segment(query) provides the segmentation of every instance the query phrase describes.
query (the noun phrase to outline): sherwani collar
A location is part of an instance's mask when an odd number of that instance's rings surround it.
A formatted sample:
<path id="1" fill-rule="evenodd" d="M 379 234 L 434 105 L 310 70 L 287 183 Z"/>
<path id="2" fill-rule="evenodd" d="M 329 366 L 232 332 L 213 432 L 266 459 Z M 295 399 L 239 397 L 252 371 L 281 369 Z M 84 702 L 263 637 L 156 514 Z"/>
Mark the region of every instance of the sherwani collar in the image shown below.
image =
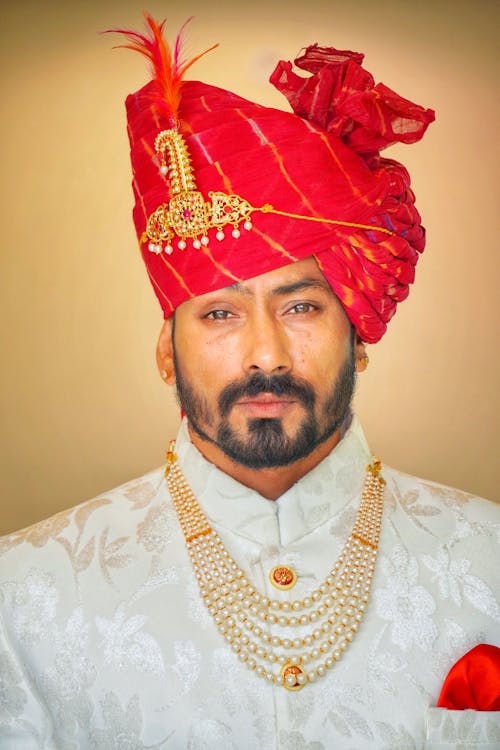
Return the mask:
<path id="1" fill-rule="evenodd" d="M 182 422 L 176 442 L 176 450 L 180 466 L 202 509 L 215 526 L 264 545 L 287 545 L 305 536 L 337 514 L 356 497 L 361 497 L 366 465 L 371 459 L 371 454 L 358 418 L 354 416 L 347 432 L 327 457 L 276 500 L 269 500 L 226 474 L 204 458 L 190 440 L 186 419 Z"/>

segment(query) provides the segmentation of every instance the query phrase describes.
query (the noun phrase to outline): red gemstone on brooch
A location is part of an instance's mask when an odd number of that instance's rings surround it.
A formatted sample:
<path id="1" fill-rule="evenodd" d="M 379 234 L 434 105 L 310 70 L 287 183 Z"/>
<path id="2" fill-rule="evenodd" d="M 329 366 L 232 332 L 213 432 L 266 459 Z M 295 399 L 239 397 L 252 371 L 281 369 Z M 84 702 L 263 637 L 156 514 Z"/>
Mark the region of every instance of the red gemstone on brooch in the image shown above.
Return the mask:
<path id="1" fill-rule="evenodd" d="M 183 214 L 183 218 L 186 218 L 184 219 L 189 220 L 191 217 L 191 211 L 188 209 L 184 209 Z"/>

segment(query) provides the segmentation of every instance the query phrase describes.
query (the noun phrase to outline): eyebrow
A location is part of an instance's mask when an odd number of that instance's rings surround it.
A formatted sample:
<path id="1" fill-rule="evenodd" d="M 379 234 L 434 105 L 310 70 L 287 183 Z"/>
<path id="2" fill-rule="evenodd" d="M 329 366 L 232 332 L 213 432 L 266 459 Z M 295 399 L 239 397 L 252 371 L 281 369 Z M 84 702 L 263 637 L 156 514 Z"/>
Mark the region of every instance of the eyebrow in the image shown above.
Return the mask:
<path id="1" fill-rule="evenodd" d="M 310 288 L 318 288 L 331 293 L 331 288 L 325 280 L 314 278 L 306 278 L 298 281 L 276 287 L 270 291 L 271 296 L 283 296 L 295 293 L 295 292 Z M 236 283 L 227 287 L 229 290 L 238 292 L 245 295 L 251 295 L 252 293 L 248 287 L 241 283 Z"/>
<path id="2" fill-rule="evenodd" d="M 330 287 L 326 281 L 315 278 L 306 278 L 295 282 L 277 287 L 270 293 L 275 296 L 287 295 L 310 288 L 317 288 L 328 291 L 331 291 Z"/>

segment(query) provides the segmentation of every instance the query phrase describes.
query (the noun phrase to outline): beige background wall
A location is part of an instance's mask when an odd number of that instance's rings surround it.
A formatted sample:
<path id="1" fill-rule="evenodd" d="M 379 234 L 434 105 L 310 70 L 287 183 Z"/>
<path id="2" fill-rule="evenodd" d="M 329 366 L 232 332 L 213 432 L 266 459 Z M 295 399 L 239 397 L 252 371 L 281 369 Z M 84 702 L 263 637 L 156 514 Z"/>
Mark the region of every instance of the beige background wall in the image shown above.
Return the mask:
<path id="1" fill-rule="evenodd" d="M 142 59 L 124 51 L 109 51 L 113 40 L 97 32 L 113 25 L 138 26 L 142 3 L 128 1 L 2 3 L 1 45 L 2 117 L 0 122 L 2 239 L 0 284 L 2 363 L 0 371 L 2 420 L 0 533 L 22 526 L 83 500 L 160 464 L 168 439 L 174 435 L 178 420 L 176 404 L 154 369 L 154 345 L 162 318 L 140 262 L 130 218 L 131 194 L 123 105 L 125 95 L 146 81 Z M 193 12 L 189 49 L 194 53 L 219 40 L 222 47 L 197 64 L 195 75 L 269 105 L 287 106 L 265 81 L 279 56 L 291 60 L 302 45 L 315 41 L 366 52 L 366 66 L 382 81 L 407 97 L 437 110 L 438 119 L 420 145 L 392 149 L 391 155 L 407 163 L 428 232 L 428 246 L 418 268 L 417 283 L 379 346 L 370 348 L 371 363 L 360 384 L 357 406 L 374 449 L 385 461 L 411 472 L 498 499 L 498 387 L 500 364 L 498 341 L 498 108 L 495 103 L 499 70 L 495 46 L 499 4 L 482 0 L 464 2 L 342 1 L 224 3 L 166 2 L 149 1 L 153 14 L 168 17 L 172 31 Z"/>

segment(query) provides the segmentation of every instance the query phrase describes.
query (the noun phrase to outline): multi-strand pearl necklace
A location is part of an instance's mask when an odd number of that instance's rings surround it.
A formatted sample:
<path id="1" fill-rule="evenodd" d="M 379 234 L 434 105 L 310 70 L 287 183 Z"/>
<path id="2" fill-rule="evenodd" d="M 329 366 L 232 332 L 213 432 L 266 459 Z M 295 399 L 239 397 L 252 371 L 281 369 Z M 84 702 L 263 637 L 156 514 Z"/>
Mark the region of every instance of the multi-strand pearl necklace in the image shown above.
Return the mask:
<path id="1" fill-rule="evenodd" d="M 383 492 L 386 481 L 380 476 L 381 463 L 376 459 L 367 467 L 364 489 L 353 529 L 338 559 L 321 585 L 304 598 L 289 602 L 267 597 L 258 592 L 227 551 L 196 500 L 179 467 L 173 441 L 167 454 L 167 470 L 168 484 L 203 599 L 219 630 L 243 663 L 270 682 L 294 691 L 324 675 L 340 658 L 355 634 L 366 610 L 377 553 L 383 508 Z"/>

